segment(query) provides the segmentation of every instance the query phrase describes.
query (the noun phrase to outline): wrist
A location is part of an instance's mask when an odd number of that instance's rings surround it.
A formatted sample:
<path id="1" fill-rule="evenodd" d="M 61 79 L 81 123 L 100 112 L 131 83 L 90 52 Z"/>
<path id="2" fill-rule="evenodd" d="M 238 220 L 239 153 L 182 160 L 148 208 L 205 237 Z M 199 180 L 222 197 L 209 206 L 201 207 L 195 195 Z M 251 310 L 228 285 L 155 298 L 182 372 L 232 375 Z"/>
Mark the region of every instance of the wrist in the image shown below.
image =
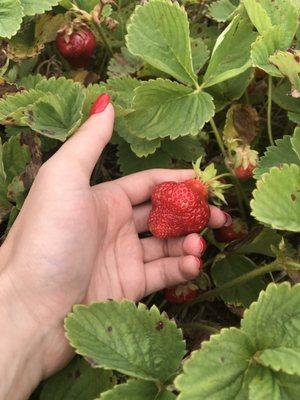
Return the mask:
<path id="1" fill-rule="evenodd" d="M 1 378 L 0 393 L 0 399 L 20 400 L 28 397 L 43 377 L 43 335 L 35 322 L 29 314 L 28 310 L 24 305 L 14 290 L 12 276 L 8 273 L 9 269 L 6 265 L 0 272 L 0 324 L 1 328 L 0 341 L 0 352 L 1 356 L 0 363 L 0 374 Z"/>

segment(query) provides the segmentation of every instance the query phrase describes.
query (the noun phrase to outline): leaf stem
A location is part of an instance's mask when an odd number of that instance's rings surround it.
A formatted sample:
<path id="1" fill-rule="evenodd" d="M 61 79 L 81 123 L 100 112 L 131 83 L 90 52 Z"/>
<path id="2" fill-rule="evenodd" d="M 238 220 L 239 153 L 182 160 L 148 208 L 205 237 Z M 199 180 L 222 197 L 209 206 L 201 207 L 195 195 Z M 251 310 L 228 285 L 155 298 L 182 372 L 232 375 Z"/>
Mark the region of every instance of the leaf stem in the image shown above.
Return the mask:
<path id="1" fill-rule="evenodd" d="M 215 137 L 217 141 L 218 145 L 225 160 L 226 160 L 227 156 L 227 153 L 224 145 L 219 131 L 217 127 L 213 118 L 211 118 L 210 123 L 210 124 L 215 135 Z"/>
<path id="2" fill-rule="evenodd" d="M 113 51 L 108 41 L 102 28 L 100 24 L 95 23 L 95 27 L 96 26 L 100 36 L 107 50 L 107 51 L 112 58 L 114 55 Z"/>
<path id="3" fill-rule="evenodd" d="M 284 268 L 277 262 L 273 262 L 273 263 L 265 265 L 247 273 L 240 276 L 228 282 L 221 286 L 206 292 L 200 296 L 186 303 L 187 305 L 192 306 L 199 303 L 204 301 L 212 297 L 218 296 L 228 289 L 245 284 L 245 283 L 254 279 L 259 276 L 261 276 L 273 271 L 278 271 Z"/>
<path id="4" fill-rule="evenodd" d="M 267 118 L 267 127 L 270 144 L 274 146 L 275 143 L 274 142 L 272 131 L 272 121 L 271 123 L 272 115 L 272 77 L 270 74 L 268 77 L 268 99 Z"/>

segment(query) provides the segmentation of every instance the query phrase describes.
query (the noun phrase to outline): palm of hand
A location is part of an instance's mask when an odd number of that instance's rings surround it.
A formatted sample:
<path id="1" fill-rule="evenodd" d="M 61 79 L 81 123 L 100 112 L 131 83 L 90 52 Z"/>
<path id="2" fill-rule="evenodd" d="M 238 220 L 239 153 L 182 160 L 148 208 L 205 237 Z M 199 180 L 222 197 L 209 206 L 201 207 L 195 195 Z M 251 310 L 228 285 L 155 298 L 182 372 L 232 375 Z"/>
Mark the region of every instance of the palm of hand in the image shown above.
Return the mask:
<path id="1" fill-rule="evenodd" d="M 116 183 L 101 184 L 98 188 L 92 190 L 95 207 L 95 213 L 98 217 L 97 250 L 86 299 L 87 303 L 92 300 L 117 299 L 127 298 L 135 301 L 142 298 L 146 293 L 146 279 L 144 262 L 143 257 L 143 249 L 138 234 L 134 219 L 134 211 L 129 198 L 123 190 Z"/>

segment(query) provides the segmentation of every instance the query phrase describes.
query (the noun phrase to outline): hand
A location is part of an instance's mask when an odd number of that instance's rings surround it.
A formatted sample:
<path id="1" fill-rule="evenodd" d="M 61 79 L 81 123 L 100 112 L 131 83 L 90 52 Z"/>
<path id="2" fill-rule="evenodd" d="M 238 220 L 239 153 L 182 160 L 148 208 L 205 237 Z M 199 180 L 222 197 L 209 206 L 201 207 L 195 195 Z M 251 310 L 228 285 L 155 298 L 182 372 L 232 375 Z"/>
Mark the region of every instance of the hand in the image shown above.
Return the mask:
<path id="1" fill-rule="evenodd" d="M 74 304 L 107 299 L 127 298 L 136 301 L 157 290 L 195 278 L 199 272 L 199 258 L 201 254 L 201 243 L 197 234 L 164 241 L 153 238 L 139 239 L 138 233 L 147 231 L 147 218 L 150 210 L 149 199 L 154 185 L 167 180 L 181 181 L 193 177 L 193 170 L 150 170 L 91 187 L 90 177 L 99 156 L 111 137 L 114 118 L 114 108 L 109 104 L 104 112 L 92 116 L 73 137 L 69 139 L 53 157 L 42 166 L 18 217 L 1 249 L 0 256 L 3 265 L 0 278 L 4 276 L 11 289 L 12 296 L 16 298 L 26 316 L 25 320 L 37 334 L 42 330 L 43 336 L 41 373 L 39 379 L 47 377 L 67 362 L 72 353 L 64 337 L 63 320 Z M 211 227 L 220 227 L 226 222 L 226 214 L 211 205 Z"/>

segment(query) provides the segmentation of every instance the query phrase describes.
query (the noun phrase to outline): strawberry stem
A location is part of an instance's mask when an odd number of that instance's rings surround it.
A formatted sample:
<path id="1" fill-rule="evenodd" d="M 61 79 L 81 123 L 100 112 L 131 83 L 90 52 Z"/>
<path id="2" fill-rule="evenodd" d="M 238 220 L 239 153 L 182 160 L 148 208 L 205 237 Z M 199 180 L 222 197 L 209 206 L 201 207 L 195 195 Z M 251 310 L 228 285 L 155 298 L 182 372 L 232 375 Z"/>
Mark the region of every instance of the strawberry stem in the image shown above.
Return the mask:
<path id="1" fill-rule="evenodd" d="M 114 54 L 112 49 L 107 39 L 101 26 L 101 25 L 95 23 L 95 25 L 102 40 L 108 52 L 111 57 L 114 57 Z"/>
<path id="2" fill-rule="evenodd" d="M 249 207 L 247 196 L 245 195 L 241 186 L 233 171 L 227 163 L 225 162 L 226 167 L 228 170 L 233 181 L 236 192 L 238 204 L 242 216 L 246 221 L 246 213 L 245 208 L 243 204 L 243 200 L 244 201 L 247 208 Z M 228 156 L 224 145 L 219 131 L 217 127 L 213 118 L 211 118 L 210 123 L 211 126 L 220 149 L 225 161 L 229 158 Z"/>

